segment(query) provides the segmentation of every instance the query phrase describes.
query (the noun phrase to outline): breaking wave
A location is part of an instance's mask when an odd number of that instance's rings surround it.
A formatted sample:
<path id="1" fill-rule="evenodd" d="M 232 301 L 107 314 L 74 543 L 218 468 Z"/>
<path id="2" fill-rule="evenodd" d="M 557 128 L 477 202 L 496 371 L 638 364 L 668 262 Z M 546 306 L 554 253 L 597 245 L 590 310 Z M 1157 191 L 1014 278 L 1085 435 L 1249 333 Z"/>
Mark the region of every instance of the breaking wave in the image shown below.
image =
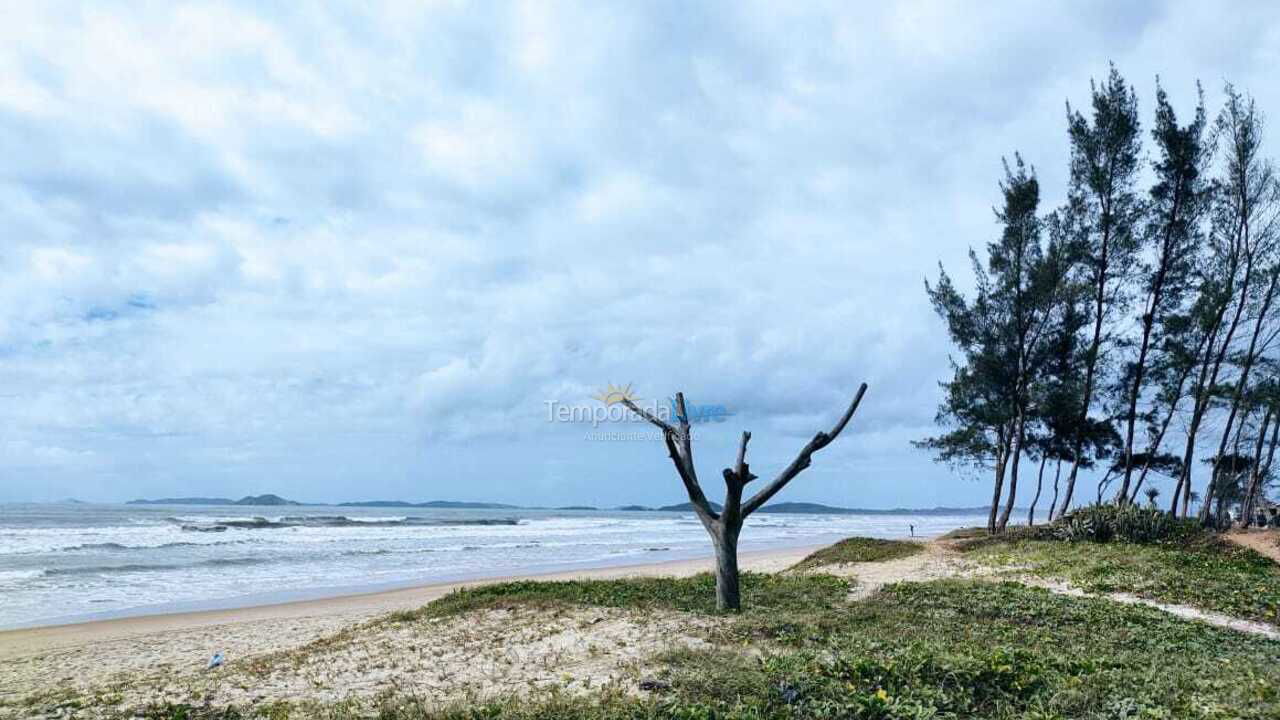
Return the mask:
<path id="1" fill-rule="evenodd" d="M 223 567 L 243 567 L 268 563 L 272 561 L 265 558 L 242 557 L 244 558 L 219 558 L 184 564 L 141 564 L 103 565 L 66 568 L 57 568 L 45 569 L 42 574 L 47 577 L 91 575 L 103 575 L 146 572 L 159 572 L 204 567 L 212 568 Z"/>
<path id="2" fill-rule="evenodd" d="M 362 527 L 436 527 L 459 526 L 512 526 L 521 524 L 519 520 L 512 518 L 447 519 L 410 517 L 356 519 L 344 516 L 285 516 L 278 519 L 269 519 L 264 517 L 219 519 L 210 521 L 198 522 L 177 517 L 166 518 L 168 522 L 179 525 L 183 531 L 200 532 L 223 532 L 229 529 L 280 529 L 296 527 L 323 527 L 327 528 Z"/>

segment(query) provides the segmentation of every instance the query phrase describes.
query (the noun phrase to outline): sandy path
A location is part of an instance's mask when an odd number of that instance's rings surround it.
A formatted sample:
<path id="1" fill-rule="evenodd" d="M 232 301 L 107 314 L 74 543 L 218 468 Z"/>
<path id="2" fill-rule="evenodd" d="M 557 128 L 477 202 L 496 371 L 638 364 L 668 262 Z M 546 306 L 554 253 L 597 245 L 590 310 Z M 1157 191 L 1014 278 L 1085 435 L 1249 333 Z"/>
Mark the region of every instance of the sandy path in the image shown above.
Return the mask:
<path id="1" fill-rule="evenodd" d="M 926 544 L 923 553 L 891 561 L 860 563 L 824 567 L 820 571 L 856 578 L 858 583 L 851 593 L 851 599 L 858 600 L 868 597 L 884 585 L 906 581 L 920 582 L 951 578 L 963 578 L 990 581 L 1014 581 L 1048 590 L 1057 594 L 1078 597 L 1099 597 L 1122 603 L 1142 605 L 1157 609 L 1183 619 L 1199 621 L 1218 627 L 1280 640 L 1280 629 L 1265 623 L 1237 618 L 1184 605 L 1165 603 L 1126 593 L 1091 593 L 1065 582 L 999 570 L 967 559 L 946 541 L 933 541 Z M 1269 538 L 1258 532 L 1243 536 L 1257 543 L 1275 542 L 1276 532 Z M 1272 551 L 1280 549 L 1271 544 Z"/>
<path id="2" fill-rule="evenodd" d="M 1270 529 L 1242 529 L 1232 531 L 1223 535 L 1227 540 L 1254 550 L 1280 564 L 1280 530 Z"/>
<path id="3" fill-rule="evenodd" d="M 855 563 L 820 567 L 818 571 L 857 579 L 857 583 L 850 593 L 850 600 L 859 600 L 867 598 L 886 585 L 902 581 L 924 582 L 940 579 L 972 576 L 977 566 L 946 545 L 933 541 L 924 544 L 924 551 L 908 557 L 886 561 Z"/>

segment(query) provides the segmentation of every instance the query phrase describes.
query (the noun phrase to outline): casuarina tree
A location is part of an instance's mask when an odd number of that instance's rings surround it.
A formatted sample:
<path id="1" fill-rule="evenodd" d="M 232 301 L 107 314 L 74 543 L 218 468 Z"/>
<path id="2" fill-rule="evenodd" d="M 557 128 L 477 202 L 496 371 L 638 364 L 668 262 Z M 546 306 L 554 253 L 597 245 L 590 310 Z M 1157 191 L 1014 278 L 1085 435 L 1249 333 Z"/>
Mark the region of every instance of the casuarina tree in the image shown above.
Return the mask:
<path id="1" fill-rule="evenodd" d="M 1077 264 L 1082 283 L 1089 287 L 1091 302 L 1091 321 L 1084 359 L 1084 377 L 1073 444 L 1074 457 L 1059 515 L 1069 511 L 1087 437 L 1088 419 L 1103 372 L 1104 351 L 1114 338 L 1112 325 L 1127 299 L 1126 278 L 1131 271 L 1137 246 L 1136 229 L 1143 207 L 1134 188 L 1140 167 L 1141 143 L 1136 94 L 1113 67 L 1106 82 L 1093 87 L 1091 118 L 1068 107 L 1068 125 L 1071 153 L 1069 202 L 1063 212 L 1073 216 L 1072 224 L 1080 229 Z"/>
<path id="2" fill-rule="evenodd" d="M 1165 323 L 1181 309 L 1195 266 L 1200 221 L 1210 198 L 1206 169 L 1211 155 L 1210 146 L 1203 140 L 1206 118 L 1202 97 L 1189 124 L 1181 127 L 1163 88 L 1158 87 L 1155 125 L 1152 131 L 1160 155 L 1154 166 L 1156 180 L 1150 192 L 1145 230 L 1137 236 L 1150 261 L 1138 261 L 1140 289 L 1144 295 L 1136 356 L 1123 367 L 1121 389 L 1125 405 L 1123 415 L 1125 433 L 1123 479 L 1116 499 L 1121 502 L 1130 502 L 1138 490 L 1131 488 L 1135 467 L 1148 468 L 1146 463 L 1136 463 L 1135 430 L 1139 420 L 1138 406 L 1150 374 L 1150 363 Z M 1156 457 L 1153 447 L 1146 457 Z"/>
<path id="3" fill-rule="evenodd" d="M 1039 184 L 1033 171 L 1016 155 L 1014 165 L 1005 165 L 1005 177 L 1000 187 L 1004 203 L 995 213 L 1002 230 L 998 239 L 988 244 L 985 267 L 974 251 L 969 252 L 977 289 L 972 300 L 965 299 L 943 269 L 936 284 L 925 286 L 937 314 L 946 322 L 949 334 L 962 355 L 962 361 L 953 360 L 953 379 L 943 384 L 946 393 L 938 411 L 938 421 L 949 428 L 946 433 L 916 443 L 934 452 L 940 461 L 992 468 L 994 472 L 988 531 L 997 533 L 1006 527 L 1016 498 L 1021 460 L 1028 451 L 1028 435 L 1035 418 L 1033 384 L 1048 359 L 1048 339 L 1065 281 L 1069 261 L 1064 247 L 1044 242 L 1043 221 L 1038 215 Z M 1008 470 L 1008 496 L 1001 507 Z"/>

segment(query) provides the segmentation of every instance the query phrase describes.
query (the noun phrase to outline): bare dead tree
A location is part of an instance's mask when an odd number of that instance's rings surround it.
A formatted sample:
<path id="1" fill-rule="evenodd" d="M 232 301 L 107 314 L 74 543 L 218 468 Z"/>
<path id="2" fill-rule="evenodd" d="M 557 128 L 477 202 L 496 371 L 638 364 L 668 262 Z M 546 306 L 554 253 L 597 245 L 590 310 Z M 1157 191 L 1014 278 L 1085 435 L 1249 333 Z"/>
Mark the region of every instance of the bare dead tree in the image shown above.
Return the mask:
<path id="1" fill-rule="evenodd" d="M 739 535 L 745 518 L 760 508 L 802 471 L 810 466 L 813 453 L 828 445 L 841 433 L 856 411 L 868 386 L 862 383 L 844 414 L 829 432 L 820 431 L 802 448 L 797 456 L 766 486 L 744 503 L 742 497 L 745 486 L 758 477 L 751 473 L 745 457 L 751 432 L 743 431 L 734 467 L 722 470 L 727 492 L 722 509 L 718 514 L 711 506 L 699 484 L 694 465 L 691 434 L 683 394 L 676 393 L 676 425 L 671 424 L 642 409 L 629 399 L 622 401 L 628 408 L 661 429 L 670 456 L 696 514 L 712 540 L 716 556 L 716 586 L 717 606 L 719 610 L 738 610 L 740 606 L 740 591 L 737 552 Z"/>

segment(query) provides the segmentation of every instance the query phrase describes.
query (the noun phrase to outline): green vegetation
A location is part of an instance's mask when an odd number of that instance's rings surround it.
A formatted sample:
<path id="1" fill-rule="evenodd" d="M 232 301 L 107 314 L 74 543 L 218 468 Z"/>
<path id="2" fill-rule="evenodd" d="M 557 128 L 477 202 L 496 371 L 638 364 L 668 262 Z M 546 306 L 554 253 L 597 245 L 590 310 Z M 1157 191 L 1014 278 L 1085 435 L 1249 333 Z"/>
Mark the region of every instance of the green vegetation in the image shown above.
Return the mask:
<path id="1" fill-rule="evenodd" d="M 1153 507 L 1121 506 L 1110 504 L 1096 504 L 1074 510 L 1048 528 L 1059 539 L 1074 542 L 1085 541 L 1106 543 L 1114 540 L 1142 544 L 1183 544 L 1204 539 L 1206 534 L 1197 521 L 1187 518 L 1180 518 Z"/>
<path id="2" fill-rule="evenodd" d="M 1094 504 L 1077 509 L 1051 523 L 1032 526 L 1012 526 L 999 535 L 992 535 L 981 528 L 961 528 L 946 534 L 942 539 L 958 541 L 956 547 L 969 550 L 991 545 L 1004 546 L 1017 541 L 1053 541 L 1102 543 L 1113 542 L 1177 546 L 1181 547 L 1216 542 L 1216 535 L 1202 528 L 1197 521 L 1187 518 L 1180 518 L 1156 508 L 1107 504 Z"/>
<path id="3" fill-rule="evenodd" d="M 1280 566 L 1256 552 L 1209 536 L 1179 544 L 1148 545 L 1117 542 L 1102 544 L 1017 539 L 1007 542 L 979 542 L 971 551 L 973 556 L 992 565 L 1013 568 L 1020 573 L 1064 580 L 1089 592 L 1125 592 L 1163 602 L 1189 605 L 1203 609 L 1280 625 Z"/>
<path id="4" fill-rule="evenodd" d="M 417 610 L 393 614 L 389 619 L 401 622 L 450 616 L 480 610 L 522 607 L 585 606 L 660 609 L 709 614 L 716 613 L 715 580 L 710 573 L 683 578 L 658 577 L 609 580 L 584 580 L 553 582 L 521 581 L 488 585 L 456 591 Z M 743 573 L 741 577 L 743 598 L 747 613 L 802 612 L 825 608 L 842 601 L 848 593 L 849 581 L 827 575 L 799 576 L 753 573 Z"/>
<path id="5" fill-rule="evenodd" d="M 860 537 L 851 537 L 814 552 L 795 565 L 793 569 L 806 570 L 824 566 L 866 562 L 877 562 L 908 557 L 922 551 L 924 547 L 921 543 Z"/>
<path id="6" fill-rule="evenodd" d="M 660 670 L 651 683 L 655 690 L 638 698 L 615 689 L 580 697 L 554 693 L 534 699 L 510 699 L 433 711 L 411 694 L 388 695 L 373 707 L 343 705 L 263 708 L 263 712 L 172 707 L 152 708 L 144 718 L 372 717 L 409 720 L 476 720 L 492 718 L 610 720 L 655 718 L 716 719 L 981 717 L 988 718 L 1275 718 L 1280 711 L 1280 643 L 1176 619 L 1156 610 L 1098 599 L 1066 597 L 1012 583 L 944 581 L 891 585 L 869 600 L 839 608 L 828 606 L 828 588 L 791 579 L 782 583 L 817 595 L 802 601 L 830 624 L 821 636 L 795 635 L 778 626 L 761 656 L 740 652 L 740 645 L 668 652 L 656 659 Z M 603 597 L 652 599 L 626 588 L 633 581 L 606 581 L 621 587 Z M 562 586 L 553 594 L 578 601 L 598 591 L 566 592 Z M 531 591 L 521 590 L 507 595 L 527 598 Z M 444 603 L 457 610 L 457 598 Z"/>

